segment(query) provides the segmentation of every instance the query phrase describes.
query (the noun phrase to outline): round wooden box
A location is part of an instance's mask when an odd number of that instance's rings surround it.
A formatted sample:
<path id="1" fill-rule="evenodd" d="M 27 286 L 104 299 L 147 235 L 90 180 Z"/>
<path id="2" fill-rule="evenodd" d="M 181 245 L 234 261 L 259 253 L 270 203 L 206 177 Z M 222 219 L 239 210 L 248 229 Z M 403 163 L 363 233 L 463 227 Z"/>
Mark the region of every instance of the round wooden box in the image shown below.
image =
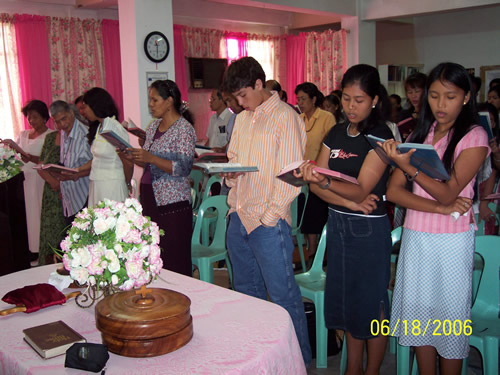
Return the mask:
<path id="1" fill-rule="evenodd" d="M 95 309 L 95 313 L 97 329 L 101 331 L 103 342 L 107 346 L 108 350 L 116 354 L 131 357 L 150 357 L 165 354 L 176 350 L 190 341 L 193 335 L 192 318 L 190 314 L 190 300 L 187 296 L 171 290 L 158 288 L 142 289 L 142 295 L 135 291 L 121 292 L 109 296 L 98 302 Z"/>

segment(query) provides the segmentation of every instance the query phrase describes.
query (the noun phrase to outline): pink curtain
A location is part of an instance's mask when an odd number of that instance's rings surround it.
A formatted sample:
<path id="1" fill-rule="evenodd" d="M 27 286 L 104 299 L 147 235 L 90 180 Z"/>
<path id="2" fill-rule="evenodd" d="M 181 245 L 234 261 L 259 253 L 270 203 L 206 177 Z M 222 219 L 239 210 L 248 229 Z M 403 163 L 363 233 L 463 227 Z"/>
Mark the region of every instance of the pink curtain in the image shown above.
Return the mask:
<path id="1" fill-rule="evenodd" d="M 226 51 L 228 55 L 228 65 L 232 63 L 232 61 L 236 60 L 242 57 L 248 56 L 248 42 L 247 44 L 248 35 L 247 33 L 225 32 L 224 36 L 226 43 Z M 237 44 L 237 55 L 230 56 L 230 47 L 227 45 L 233 41 Z"/>
<path id="2" fill-rule="evenodd" d="M 41 100 L 49 106 L 52 101 L 50 60 L 48 44 L 48 34 L 45 21 L 46 17 L 40 16 L 26 15 L 15 15 L 15 21 L 16 41 L 18 57 L 21 94 L 21 98 L 23 105 L 30 100 L 35 99 Z M 24 123 L 24 129 L 30 128 L 25 118 Z"/>
<path id="3" fill-rule="evenodd" d="M 182 100 L 188 101 L 188 87 L 186 71 L 186 64 L 184 48 L 182 36 L 182 31 L 183 27 L 179 25 L 174 25 L 174 53 L 175 75 L 175 81 L 180 91 Z"/>
<path id="4" fill-rule="evenodd" d="M 106 89 L 114 99 L 119 111 L 120 121 L 124 120 L 123 107 L 123 91 L 121 65 L 120 45 L 119 26 L 119 22 L 115 20 L 108 20 L 106 19 L 102 21 L 102 40 L 104 56 L 104 66 L 108 68 L 105 71 L 105 83 Z"/>
<path id="5" fill-rule="evenodd" d="M 335 31 L 328 30 L 320 33 L 313 32 L 305 33 L 306 42 L 305 45 L 305 80 L 316 84 L 320 91 L 327 95 L 332 91 L 340 87 L 341 81 L 346 68 L 346 30 Z"/>
<path id="6" fill-rule="evenodd" d="M 71 102 L 91 87 L 105 87 L 104 56 L 102 42 L 102 20 L 53 17 L 47 17 L 47 25 L 49 36 L 50 59 L 51 64 L 52 98 Z M 116 66 L 108 66 L 108 70 L 116 69 Z"/>
<path id="7" fill-rule="evenodd" d="M 289 104 L 296 105 L 296 97 L 294 92 L 297 85 L 304 82 L 305 54 L 306 37 L 302 32 L 299 36 L 289 35 L 286 38 L 286 59 L 287 63 L 286 76 L 286 88 Z"/>

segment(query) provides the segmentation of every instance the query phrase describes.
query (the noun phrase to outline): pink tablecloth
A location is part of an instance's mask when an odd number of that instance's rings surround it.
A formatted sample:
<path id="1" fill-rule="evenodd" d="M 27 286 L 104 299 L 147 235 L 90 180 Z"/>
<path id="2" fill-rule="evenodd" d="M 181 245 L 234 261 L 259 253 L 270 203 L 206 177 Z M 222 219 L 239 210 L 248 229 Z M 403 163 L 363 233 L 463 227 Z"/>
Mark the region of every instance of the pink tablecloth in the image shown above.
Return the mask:
<path id="1" fill-rule="evenodd" d="M 164 270 L 161 276 L 166 281 L 158 280 L 152 286 L 175 290 L 188 296 L 192 300 L 191 311 L 194 327 L 194 338 L 185 346 L 174 352 L 161 356 L 141 359 L 124 357 L 110 353 L 106 375 L 152 374 L 274 374 L 295 375 L 307 374 L 291 319 L 287 312 L 277 305 L 240 294 L 233 291 Z M 47 375 L 64 374 L 90 374 L 82 371 L 64 368 L 64 355 L 43 361 L 24 341 L 22 329 L 58 320 L 62 320 L 84 336 L 88 342 L 101 343 L 101 337 L 95 326 L 94 308 L 82 309 L 71 299 L 66 305 L 54 306 L 30 314 L 18 313 L 0 318 L 0 375 L 19 374 Z M 47 281 L 50 274 L 57 266 L 51 265 L 10 274 L 0 278 L 0 297 L 11 290 L 24 286 Z M 0 309 L 12 307 L 0 301 Z"/>

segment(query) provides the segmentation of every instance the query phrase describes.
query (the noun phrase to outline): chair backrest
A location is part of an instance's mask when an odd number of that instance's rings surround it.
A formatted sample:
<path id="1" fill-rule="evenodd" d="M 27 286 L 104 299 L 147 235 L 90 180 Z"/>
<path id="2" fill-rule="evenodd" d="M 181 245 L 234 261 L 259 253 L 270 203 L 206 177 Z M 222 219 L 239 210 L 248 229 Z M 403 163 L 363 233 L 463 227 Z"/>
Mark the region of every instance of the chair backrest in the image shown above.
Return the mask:
<path id="1" fill-rule="evenodd" d="M 226 229 L 226 218 L 229 208 L 226 195 L 219 195 L 217 196 L 211 196 L 201 202 L 192 236 L 192 245 L 200 245 L 201 239 L 202 222 L 206 213 L 214 214 L 216 209 L 217 216 L 216 225 L 213 240 L 208 247 L 225 247 Z"/>
<path id="2" fill-rule="evenodd" d="M 222 184 L 222 180 L 219 174 L 213 174 L 208 180 L 204 190 L 203 193 L 201 200 L 204 201 L 210 194 L 211 188 L 213 184 L 217 183 Z"/>
<path id="3" fill-rule="evenodd" d="M 309 192 L 309 188 L 307 184 L 302 186 L 301 191 L 297 197 L 293 200 L 291 206 L 292 226 L 292 230 L 295 229 L 300 229 L 302 222 L 305 210 L 307 203 Z M 299 210 L 298 200 L 301 195 L 305 196 L 304 197 L 304 203 L 302 212 L 299 218 L 298 208 Z"/>
<path id="4" fill-rule="evenodd" d="M 393 246 L 401 239 L 403 227 L 401 226 L 398 227 L 392 230 L 391 234 L 392 246 Z"/>
<path id="5" fill-rule="evenodd" d="M 484 262 L 484 268 L 479 282 L 479 286 L 473 308 L 474 314 L 484 317 L 495 319 L 499 319 L 500 278 L 500 236 L 494 236 L 486 235 L 476 237 L 476 253 L 482 257 Z"/>
<path id="6" fill-rule="evenodd" d="M 203 181 L 205 176 L 203 172 L 204 171 L 202 171 L 198 169 L 192 169 L 190 173 L 190 180 L 191 178 L 193 184 L 192 186 L 196 193 L 196 198 L 194 203 L 193 204 L 193 209 L 197 209 L 200 203 L 201 199 L 201 192 Z"/>
<path id="7" fill-rule="evenodd" d="M 327 230 L 327 223 L 323 229 L 312 265 L 308 272 L 312 277 L 321 275 L 324 273 L 323 268 L 323 263 L 325 255 L 326 250 Z"/>

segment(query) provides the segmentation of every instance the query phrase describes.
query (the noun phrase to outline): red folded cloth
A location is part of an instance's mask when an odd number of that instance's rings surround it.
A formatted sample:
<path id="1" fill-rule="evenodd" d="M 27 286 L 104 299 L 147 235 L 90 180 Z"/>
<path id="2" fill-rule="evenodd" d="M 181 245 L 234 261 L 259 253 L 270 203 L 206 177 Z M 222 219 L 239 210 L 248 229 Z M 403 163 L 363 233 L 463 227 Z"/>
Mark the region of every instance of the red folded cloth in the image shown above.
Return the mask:
<path id="1" fill-rule="evenodd" d="M 31 285 L 8 292 L 2 299 L 4 302 L 18 306 L 24 305 L 26 308 L 26 313 L 34 312 L 46 307 L 59 304 L 62 304 L 66 302 L 66 298 L 64 294 L 51 285 L 46 283 L 40 283 L 42 284 Z"/>

